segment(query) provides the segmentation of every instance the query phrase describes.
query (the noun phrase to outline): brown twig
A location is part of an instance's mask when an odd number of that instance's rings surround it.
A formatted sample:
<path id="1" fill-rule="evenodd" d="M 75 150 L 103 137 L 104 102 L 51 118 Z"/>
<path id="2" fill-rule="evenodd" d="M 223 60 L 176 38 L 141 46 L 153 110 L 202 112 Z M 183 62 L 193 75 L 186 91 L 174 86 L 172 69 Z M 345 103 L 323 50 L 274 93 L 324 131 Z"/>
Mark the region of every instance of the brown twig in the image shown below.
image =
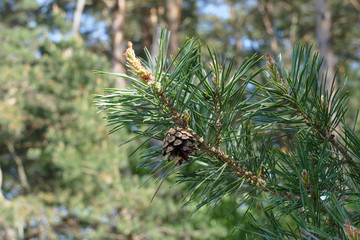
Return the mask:
<path id="1" fill-rule="evenodd" d="M 331 144 L 339 151 L 346 160 L 346 162 L 354 167 L 359 171 L 360 170 L 347 151 L 336 139 L 334 134 L 332 134 L 332 129 L 331 131 L 329 126 L 328 129 L 324 129 L 319 126 L 315 121 L 296 104 L 289 100 L 293 98 L 285 86 L 283 77 L 282 77 L 278 67 L 277 63 L 273 61 L 271 57 L 267 54 L 267 70 L 270 75 L 270 79 L 276 82 L 280 80 L 280 82 L 284 88 L 278 90 L 281 90 L 282 94 L 280 97 L 286 102 L 288 103 L 290 107 L 294 109 L 300 116 L 304 118 L 305 122 L 309 127 L 313 127 L 318 134 L 324 139 L 328 139 Z M 323 104 L 325 104 L 324 100 L 322 95 L 321 102 Z M 330 103 L 334 99 L 330 99 Z"/>
<path id="2" fill-rule="evenodd" d="M 165 95 L 163 91 L 158 87 L 156 87 L 157 80 L 151 73 L 151 71 L 142 66 L 140 59 L 137 58 L 133 49 L 132 48 L 132 44 L 130 41 L 128 44 L 128 48 L 125 54 L 129 65 L 137 76 L 146 84 L 151 85 L 155 85 L 154 94 L 158 96 L 161 104 L 164 106 L 163 112 L 165 112 L 168 116 L 172 118 L 174 124 L 184 129 L 193 135 L 201 150 L 215 157 L 224 163 L 226 163 L 233 169 L 237 172 L 237 174 L 245 178 L 250 184 L 257 185 L 264 188 L 266 184 L 265 180 L 260 177 L 260 174 L 257 175 L 247 170 L 233 161 L 230 156 L 227 155 L 218 148 L 212 147 L 205 143 L 202 137 L 201 137 L 192 129 L 188 125 L 188 118 L 184 117 L 179 113 L 176 110 L 169 99 Z M 215 83 L 219 85 L 219 82 Z"/>
<path id="3" fill-rule="evenodd" d="M 167 114 L 172 117 L 174 124 L 179 126 L 183 128 L 194 136 L 194 138 L 199 145 L 199 148 L 205 152 L 215 157 L 221 161 L 227 164 L 239 174 L 237 175 L 243 176 L 249 183 L 263 187 L 265 187 L 266 183 L 262 178 L 240 166 L 232 160 L 230 156 L 227 155 L 218 148 L 212 147 L 206 144 L 202 137 L 199 136 L 194 130 L 190 128 L 185 120 L 176 110 L 165 96 L 163 92 L 159 90 L 158 95 L 162 104 L 167 108 Z"/>
<path id="4" fill-rule="evenodd" d="M 335 148 L 335 149 L 339 151 L 345 159 L 346 160 L 345 162 L 350 165 L 357 169 L 359 172 L 359 168 L 354 161 L 345 148 L 338 142 L 333 134 L 329 133 L 328 133 L 323 129 L 318 126 L 314 121 L 312 121 L 311 117 L 302 111 L 301 110 L 296 104 L 290 102 L 290 106 L 295 109 L 296 112 L 305 119 L 306 123 L 309 127 L 313 127 L 319 135 L 325 139 L 329 139 L 328 140 Z M 290 98 L 289 94 L 286 98 Z"/>

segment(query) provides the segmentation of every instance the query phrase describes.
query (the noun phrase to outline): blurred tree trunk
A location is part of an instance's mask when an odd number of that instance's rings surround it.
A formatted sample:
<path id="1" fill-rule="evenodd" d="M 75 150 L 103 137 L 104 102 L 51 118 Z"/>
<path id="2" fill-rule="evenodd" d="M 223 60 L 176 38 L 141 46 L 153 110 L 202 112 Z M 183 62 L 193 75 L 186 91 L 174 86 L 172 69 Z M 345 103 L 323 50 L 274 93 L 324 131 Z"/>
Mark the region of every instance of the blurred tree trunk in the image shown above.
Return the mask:
<path id="1" fill-rule="evenodd" d="M 143 47 L 145 47 L 149 49 L 151 47 L 153 39 L 152 40 L 153 28 L 154 26 L 152 25 L 151 18 L 151 8 L 149 7 L 142 7 L 140 11 L 142 17 L 140 18 L 140 22 L 142 34 L 142 42 Z"/>
<path id="2" fill-rule="evenodd" d="M 243 46 L 240 34 L 240 30 L 242 27 L 245 20 L 245 18 L 246 14 L 239 19 L 236 14 L 236 10 L 234 4 L 236 4 L 232 1 L 229 1 L 228 3 L 230 10 L 230 17 L 229 21 L 232 28 L 233 36 L 235 40 L 235 52 L 239 53 L 240 52 L 242 51 Z M 246 3 L 245 6 L 246 8 Z"/>
<path id="3" fill-rule="evenodd" d="M 126 48 L 126 44 L 125 42 L 123 29 L 124 29 L 125 20 L 126 0 L 113 0 L 112 15 L 111 31 L 112 43 L 112 72 L 117 73 L 125 73 L 126 71 L 124 65 L 125 60 L 124 55 Z M 122 78 L 117 78 L 116 83 L 116 88 L 126 88 L 127 84 L 126 80 Z"/>
<path id="4" fill-rule="evenodd" d="M 154 28 L 153 34 L 152 38 L 153 37 L 151 49 L 151 54 L 153 58 L 153 62 L 155 59 L 155 57 L 157 57 L 159 53 L 159 44 L 158 40 L 160 39 L 162 25 L 163 27 L 165 24 L 164 22 L 165 8 L 164 4 L 159 4 L 159 6 L 155 9 L 156 11 L 152 13 L 151 17 Z"/>
<path id="5" fill-rule="evenodd" d="M 291 22 L 289 34 L 290 42 L 291 45 L 289 50 L 289 59 L 293 58 L 292 57 L 292 53 L 293 49 L 292 46 L 294 46 L 297 41 L 297 37 L 298 19 L 298 14 L 294 8 L 291 14 Z"/>
<path id="6" fill-rule="evenodd" d="M 360 2 L 359 2 L 356 0 L 350 0 L 351 3 L 355 9 L 359 12 L 360 12 Z"/>
<path id="7" fill-rule="evenodd" d="M 0 223 L 0 240 L 11 240 L 16 239 L 16 232 L 11 228 L 5 224 L 4 223 Z M 0 203 L 2 206 L 10 204 L 9 203 L 9 201 L 5 199 L 5 198 L 2 192 L 2 183 L 3 177 L 1 167 L 0 168 Z"/>
<path id="8" fill-rule="evenodd" d="M 258 10 L 266 30 L 266 32 L 270 41 L 270 46 L 271 52 L 275 57 L 278 55 L 279 51 L 278 43 L 277 42 L 275 30 L 272 21 L 273 16 L 274 8 L 273 2 L 269 0 L 259 0 L 258 5 Z"/>
<path id="9" fill-rule="evenodd" d="M 320 70 L 320 74 L 327 74 L 326 84 L 325 88 L 331 96 L 335 92 L 338 86 L 337 80 L 334 79 L 335 75 L 335 56 L 332 44 L 332 33 L 331 28 L 332 22 L 331 15 L 330 0 L 314 0 L 316 16 L 316 26 L 316 35 L 319 51 L 324 58 L 323 64 Z M 334 129 L 338 132 L 341 132 L 341 125 L 340 124 Z M 331 89 L 333 81 L 334 80 L 333 86 L 335 91 L 332 93 Z M 334 132 L 332 133 L 338 138 L 338 133 Z M 331 107 L 331 100 L 330 105 Z"/>
<path id="10" fill-rule="evenodd" d="M 151 6 L 147 7 L 143 7 L 141 11 L 142 17 L 140 21 L 141 25 L 143 46 L 151 50 L 154 40 L 156 41 L 158 40 L 153 38 L 154 35 L 156 30 L 156 28 L 159 22 L 158 10 L 156 6 Z"/>
<path id="11" fill-rule="evenodd" d="M 332 44 L 331 28 L 332 22 L 331 17 L 330 0 L 314 0 L 316 16 L 316 26 L 315 24 L 316 30 L 316 37 L 320 54 L 320 55 L 324 56 L 324 61 L 321 69 L 321 73 L 326 73 L 327 69 L 327 79 L 326 90 L 330 91 L 331 86 L 335 73 L 335 58 L 333 49 Z"/>
<path id="12" fill-rule="evenodd" d="M 86 0 L 78 0 L 76 6 L 74 14 L 72 29 L 72 33 L 74 37 L 78 37 L 79 33 L 80 24 L 81 22 L 81 18 L 85 4 L 86 4 Z"/>
<path id="13" fill-rule="evenodd" d="M 11 156 L 14 160 L 17 166 L 17 168 L 21 185 L 27 193 L 29 193 L 31 189 L 30 185 L 27 178 L 25 170 L 23 164 L 22 160 L 18 154 L 16 152 L 14 145 L 15 145 L 14 142 L 10 141 L 6 141 L 5 144 L 8 149 Z"/>
<path id="14" fill-rule="evenodd" d="M 2 184 L 3 176 L 1 166 L 0 167 L 0 202 L 2 202 L 4 198 L 4 196 L 2 192 Z"/>
<path id="15" fill-rule="evenodd" d="M 17 239 L 15 230 L 6 225 L 2 223 L 0 223 L 0 240 L 15 240 Z"/>
<path id="16" fill-rule="evenodd" d="M 183 1 L 184 0 L 168 0 L 166 2 L 168 25 L 168 29 L 171 33 L 170 44 L 170 54 L 174 54 L 178 51 L 179 37 L 179 33 L 181 22 L 181 12 Z"/>

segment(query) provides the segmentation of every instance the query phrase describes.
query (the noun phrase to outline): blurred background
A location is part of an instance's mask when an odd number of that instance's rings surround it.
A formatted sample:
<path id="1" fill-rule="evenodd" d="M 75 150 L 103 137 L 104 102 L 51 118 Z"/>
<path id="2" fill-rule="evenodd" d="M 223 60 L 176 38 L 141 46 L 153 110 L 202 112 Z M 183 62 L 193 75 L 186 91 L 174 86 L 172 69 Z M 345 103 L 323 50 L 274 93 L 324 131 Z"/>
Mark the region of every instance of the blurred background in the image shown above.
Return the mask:
<path id="1" fill-rule="evenodd" d="M 225 199 L 223 204 L 212 209 L 205 208 L 192 215 L 195 206 L 183 206 L 184 186 L 173 186 L 175 179 L 170 178 L 163 185 L 154 202 L 150 205 L 150 200 L 157 187 L 153 180 L 139 188 L 149 178 L 149 170 L 136 169 L 141 151 L 149 147 L 144 144 L 138 152 L 131 154 L 140 145 L 141 139 L 120 148 L 119 144 L 134 136 L 128 128 L 109 136 L 109 128 L 93 104 L 92 94 L 102 93 L 102 88 L 113 87 L 126 88 L 125 80 L 93 73 L 93 70 L 126 73 L 124 55 L 128 40 L 133 42 L 136 53 L 145 58 L 142 48 L 146 47 L 155 57 L 157 53 L 157 41 L 162 26 L 171 31 L 170 52 L 174 53 L 187 36 L 199 38 L 203 42 L 216 49 L 217 53 L 232 55 L 237 64 L 245 57 L 257 53 L 261 56 L 268 53 L 275 57 L 280 53 L 286 65 L 291 66 L 292 45 L 298 41 L 313 44 L 325 58 L 329 78 L 333 78 L 337 65 L 339 74 L 338 85 L 343 84 L 346 80 L 351 99 L 346 117 L 349 125 L 354 125 L 360 102 L 360 0 L 166 0 L 1 0 L 0 5 L 0 189 L 0 239 L 221 239 L 244 239 L 246 226 L 241 216 L 242 208 L 237 208 L 237 199 Z"/>

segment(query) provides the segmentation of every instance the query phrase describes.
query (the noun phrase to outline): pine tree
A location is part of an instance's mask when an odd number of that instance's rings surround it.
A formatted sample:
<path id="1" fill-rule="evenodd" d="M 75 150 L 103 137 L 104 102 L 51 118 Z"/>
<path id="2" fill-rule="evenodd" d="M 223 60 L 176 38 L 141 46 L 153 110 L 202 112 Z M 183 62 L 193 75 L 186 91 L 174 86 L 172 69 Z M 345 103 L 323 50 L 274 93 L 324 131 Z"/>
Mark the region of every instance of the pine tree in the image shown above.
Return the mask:
<path id="1" fill-rule="evenodd" d="M 198 40 L 188 38 L 173 58 L 167 57 L 169 35 L 164 31 L 159 41 L 159 53 L 153 66 L 150 54 L 146 51 L 147 61 L 137 58 L 130 42 L 126 55 L 132 75 L 113 74 L 128 79 L 132 85 L 127 89 L 106 89 L 106 94 L 97 96 L 96 105 L 106 112 L 109 125 L 113 126 L 113 132 L 130 125 L 140 137 L 165 141 L 163 145 L 156 146 L 143 151 L 141 167 L 149 167 L 155 175 L 163 179 L 176 174 L 177 183 L 186 185 L 187 190 L 184 196 L 187 204 L 196 203 L 198 209 L 206 205 L 218 206 L 228 195 L 241 206 L 247 208 L 242 219 L 250 225 L 248 239 L 358 239 L 360 215 L 359 175 L 360 139 L 345 122 L 348 98 L 343 86 L 336 89 L 332 87 L 330 92 L 326 90 L 326 74 L 319 72 L 323 59 L 309 46 L 298 44 L 294 46 L 291 69 L 285 69 L 280 56 L 277 62 L 269 56 L 265 57 L 266 65 L 258 70 L 257 65 L 263 62 L 262 57 L 253 56 L 244 59 L 236 69 L 232 60 L 218 56 L 214 50 L 207 48 L 209 55 L 214 57 L 209 61 L 203 58 L 202 45 Z M 340 123 L 343 130 L 335 135 L 336 128 Z M 263 75 L 266 79 L 265 83 L 258 79 Z M 181 138 L 185 134 L 191 141 Z"/>

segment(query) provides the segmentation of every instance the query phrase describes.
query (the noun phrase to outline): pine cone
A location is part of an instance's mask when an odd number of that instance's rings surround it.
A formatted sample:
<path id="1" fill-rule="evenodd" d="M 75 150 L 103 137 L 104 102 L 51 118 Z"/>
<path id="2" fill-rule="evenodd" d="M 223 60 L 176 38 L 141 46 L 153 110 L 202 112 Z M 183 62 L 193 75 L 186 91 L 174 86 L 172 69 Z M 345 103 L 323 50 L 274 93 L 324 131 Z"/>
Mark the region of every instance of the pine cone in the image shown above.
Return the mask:
<path id="1" fill-rule="evenodd" d="M 175 128 L 170 128 L 166 134 L 164 140 L 162 153 L 163 155 L 164 156 L 169 153 L 168 161 L 172 161 L 176 156 L 180 157 L 179 161 L 179 165 L 183 163 L 184 158 L 187 162 L 189 158 L 189 155 L 195 155 L 194 150 L 198 149 L 194 144 L 195 141 L 193 136 L 188 132 L 182 128 L 178 127 Z"/>

